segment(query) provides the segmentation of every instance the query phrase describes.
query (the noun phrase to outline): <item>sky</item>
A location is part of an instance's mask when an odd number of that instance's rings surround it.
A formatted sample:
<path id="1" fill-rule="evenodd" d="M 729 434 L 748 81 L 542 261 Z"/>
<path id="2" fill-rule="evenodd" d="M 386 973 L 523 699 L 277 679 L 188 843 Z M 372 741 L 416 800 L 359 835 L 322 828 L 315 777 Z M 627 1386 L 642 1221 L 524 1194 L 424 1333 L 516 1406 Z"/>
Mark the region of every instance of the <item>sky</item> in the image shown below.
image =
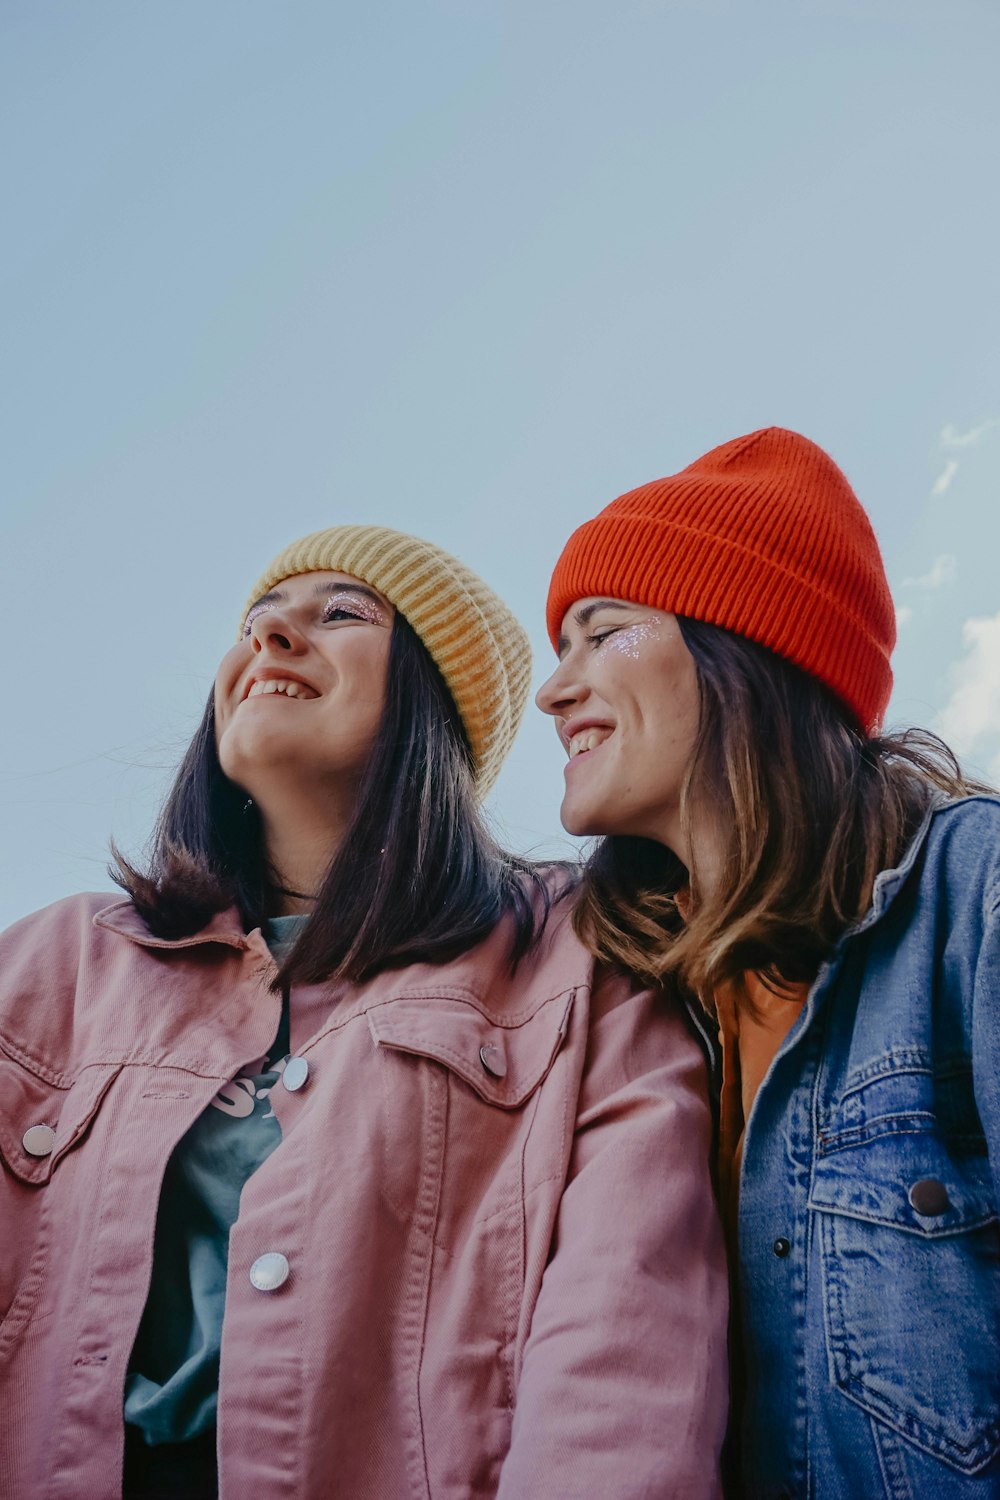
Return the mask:
<path id="1" fill-rule="evenodd" d="M 571 529 L 627 488 L 681 468 L 713 445 L 766 424 L 794 427 L 825 446 L 845 470 L 874 520 L 900 621 L 890 724 L 923 723 L 942 731 L 981 773 L 1000 779 L 1000 94 L 1000 11 L 993 0 L 614 0 L 407 0 L 403 2 L 4 0 L 0 7 L 0 348 L 0 521 L 8 703 L 0 727 L 0 925 L 78 889 L 105 889 L 108 837 L 138 856 L 256 576 L 284 543 L 319 527 L 361 520 L 419 533 L 463 558 L 509 601 L 533 636 L 536 686 L 553 661 L 541 621 L 550 570 Z M 519 851 L 567 852 L 558 820 L 563 758 L 550 725 L 532 708 L 488 808 L 501 836 Z"/>

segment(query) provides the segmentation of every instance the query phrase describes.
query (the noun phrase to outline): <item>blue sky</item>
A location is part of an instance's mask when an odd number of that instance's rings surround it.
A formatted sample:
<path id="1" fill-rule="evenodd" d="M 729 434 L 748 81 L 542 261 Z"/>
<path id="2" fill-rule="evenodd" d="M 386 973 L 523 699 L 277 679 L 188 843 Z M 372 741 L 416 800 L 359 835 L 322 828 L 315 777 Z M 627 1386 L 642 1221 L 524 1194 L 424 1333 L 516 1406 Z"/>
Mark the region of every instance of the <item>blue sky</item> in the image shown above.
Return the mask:
<path id="1" fill-rule="evenodd" d="M 547 575 L 569 530 L 625 488 L 681 467 L 713 444 L 770 422 L 799 428 L 833 452 L 871 511 L 902 618 L 891 719 L 943 727 L 980 769 L 1000 776 L 1000 297 L 997 290 L 1000 15 L 993 0 L 706 3 L 510 3 L 304 4 L 234 0 L 65 4 L 9 0 L 0 9 L 0 131 L 3 479 L 0 494 L 9 705 L 0 728 L 0 808 L 7 854 L 0 876 L 0 921 L 80 888 L 103 888 L 108 834 L 138 852 L 254 577 L 285 541 L 323 525 L 367 519 L 430 536 L 483 573 L 532 629 L 539 682 L 550 661 L 541 621 Z M 558 849 L 561 757 L 549 727 L 532 711 L 490 807 L 516 848 Z"/>

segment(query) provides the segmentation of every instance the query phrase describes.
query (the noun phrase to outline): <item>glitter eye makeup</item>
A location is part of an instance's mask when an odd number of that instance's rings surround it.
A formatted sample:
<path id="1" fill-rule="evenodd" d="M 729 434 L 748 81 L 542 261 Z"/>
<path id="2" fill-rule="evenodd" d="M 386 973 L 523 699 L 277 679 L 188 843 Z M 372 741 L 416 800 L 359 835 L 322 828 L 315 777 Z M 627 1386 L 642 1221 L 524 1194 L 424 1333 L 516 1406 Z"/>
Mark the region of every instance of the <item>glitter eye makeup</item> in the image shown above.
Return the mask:
<path id="1" fill-rule="evenodd" d="M 253 605 L 248 612 L 244 622 L 242 633 L 242 638 L 246 639 L 250 632 L 251 627 L 255 619 L 260 615 L 274 609 L 276 604 L 269 602 L 262 602 Z"/>
<path id="2" fill-rule="evenodd" d="M 386 621 L 385 613 L 375 600 L 365 594 L 346 587 L 339 587 L 332 591 L 324 607 L 322 617 L 325 622 L 329 622 L 337 614 L 358 619 L 371 624 L 384 625 Z"/>
<path id="3" fill-rule="evenodd" d="M 658 639 L 660 633 L 656 622 L 647 620 L 625 627 L 621 627 L 605 638 L 604 645 L 633 660 L 639 659 L 642 646 L 652 640 Z"/>

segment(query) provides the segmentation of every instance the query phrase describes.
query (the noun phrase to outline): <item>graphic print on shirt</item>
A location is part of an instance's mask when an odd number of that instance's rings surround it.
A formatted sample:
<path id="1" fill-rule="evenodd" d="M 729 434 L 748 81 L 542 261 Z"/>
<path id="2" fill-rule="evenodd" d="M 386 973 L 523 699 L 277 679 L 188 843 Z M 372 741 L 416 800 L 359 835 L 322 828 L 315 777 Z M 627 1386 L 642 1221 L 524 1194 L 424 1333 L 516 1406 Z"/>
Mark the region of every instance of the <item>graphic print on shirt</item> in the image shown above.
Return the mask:
<path id="1" fill-rule="evenodd" d="M 211 1106 L 234 1118 L 247 1118 L 253 1115 L 258 1106 L 266 1103 L 272 1090 L 280 1080 L 290 1055 L 286 1052 L 279 1059 L 272 1063 L 266 1058 L 246 1069 L 221 1088 L 210 1102 Z M 266 1112 L 259 1111 L 261 1119 L 275 1119 L 273 1108 L 268 1105 Z"/>

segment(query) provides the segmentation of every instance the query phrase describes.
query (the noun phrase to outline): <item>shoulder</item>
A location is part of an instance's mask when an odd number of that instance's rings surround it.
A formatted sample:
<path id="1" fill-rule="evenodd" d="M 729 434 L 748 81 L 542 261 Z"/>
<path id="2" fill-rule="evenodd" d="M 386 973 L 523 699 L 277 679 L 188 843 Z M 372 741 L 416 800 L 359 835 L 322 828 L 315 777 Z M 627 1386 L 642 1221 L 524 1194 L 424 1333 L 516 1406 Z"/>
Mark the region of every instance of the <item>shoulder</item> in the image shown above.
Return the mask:
<path id="1" fill-rule="evenodd" d="M 982 794 L 939 804 L 932 812 L 928 824 L 923 862 L 924 878 L 961 888 L 969 894 L 980 893 L 989 908 L 1000 902 L 1000 796 Z"/>
<path id="2" fill-rule="evenodd" d="M 115 897 L 109 893 L 85 893 L 66 898 L 25 917 L 0 934 L 0 1047 L 17 1055 L 47 1059 L 58 1069 L 60 1060 L 68 1055 L 81 976 L 93 971 L 100 951 L 110 935 L 95 927 L 95 916 L 115 906 Z"/>
<path id="3" fill-rule="evenodd" d="M 666 989 L 649 985 L 600 963 L 594 969 L 590 1010 L 591 1054 L 595 1059 L 603 1054 L 617 1056 L 627 1069 L 640 1072 L 666 1064 L 685 1073 L 693 1069 L 701 1077 L 705 1062 L 704 1048 L 696 1039 L 690 1019 L 678 997 Z"/>
<path id="4" fill-rule="evenodd" d="M 1000 794 L 981 793 L 961 798 L 941 801 L 934 807 L 931 816 L 931 831 L 939 836 L 973 837 L 980 834 L 996 838 L 1000 833 Z"/>
<path id="5" fill-rule="evenodd" d="M 121 903 L 121 895 L 108 892 L 98 893 L 78 893 L 64 898 L 20 919 L 0 934 L 0 944 L 8 960 L 13 953 L 44 947 L 56 943 L 61 951 L 67 948 L 86 946 L 94 930 L 94 919 L 101 913 Z"/>
<path id="6" fill-rule="evenodd" d="M 578 864 L 568 861 L 552 861 L 527 864 L 520 869 L 516 878 L 517 887 L 521 895 L 533 908 L 537 918 L 542 918 L 554 910 L 572 906 L 580 887 L 583 869 Z"/>
<path id="7" fill-rule="evenodd" d="M 131 902 L 123 902 L 121 896 L 106 892 L 77 894 L 54 903 L 19 920 L 0 935 L 0 993 L 6 1001 L 12 990 L 55 988 L 72 980 L 81 966 L 113 940 L 113 935 L 99 924 L 102 917 L 125 909 L 132 911 Z"/>
<path id="8" fill-rule="evenodd" d="M 591 1024 L 613 1032 L 623 1027 L 628 1034 L 646 1029 L 680 1034 L 689 1040 L 689 1029 L 682 1004 L 665 991 L 596 959 L 576 930 L 574 919 L 581 888 L 578 868 L 559 864 L 541 872 L 549 900 L 548 913 L 543 931 L 522 962 L 525 971 L 546 971 L 556 980 L 589 990 Z"/>

